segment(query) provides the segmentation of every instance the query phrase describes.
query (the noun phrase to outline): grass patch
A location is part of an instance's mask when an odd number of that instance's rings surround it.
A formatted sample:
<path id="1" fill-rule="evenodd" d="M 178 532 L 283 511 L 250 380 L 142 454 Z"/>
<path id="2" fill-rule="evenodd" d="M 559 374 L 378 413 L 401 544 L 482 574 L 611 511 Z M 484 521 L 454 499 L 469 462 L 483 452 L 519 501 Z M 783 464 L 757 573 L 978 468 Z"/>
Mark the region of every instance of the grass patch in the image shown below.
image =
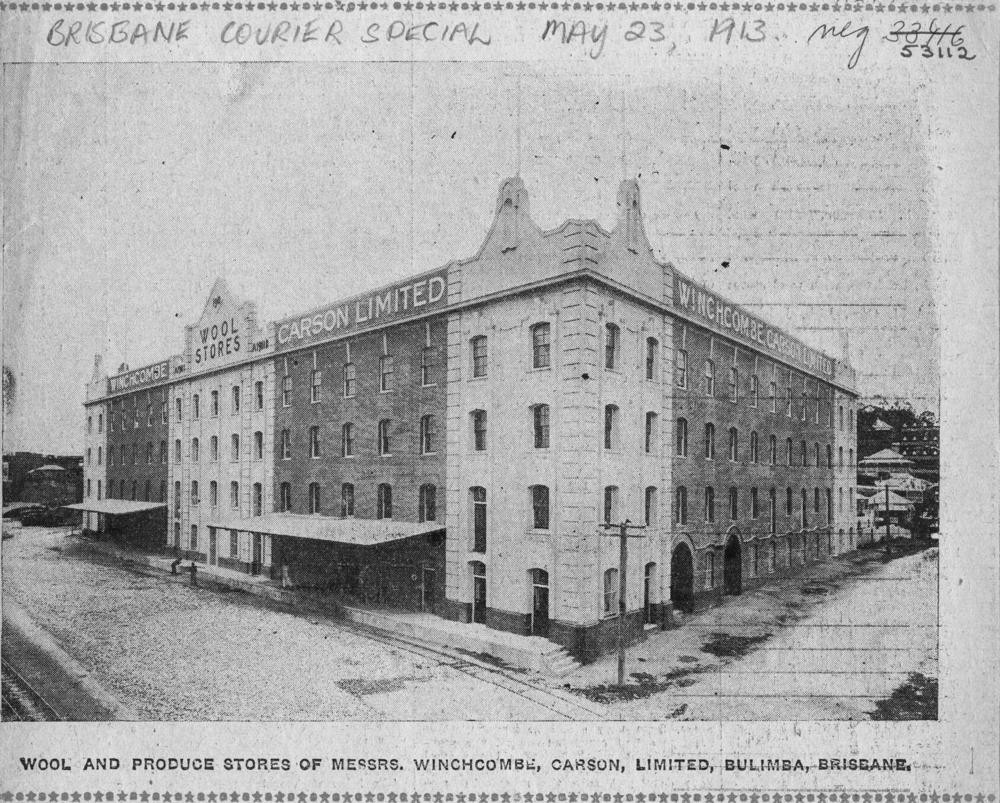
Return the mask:
<path id="1" fill-rule="evenodd" d="M 615 684 L 602 684 L 597 686 L 578 688 L 570 688 L 572 692 L 583 696 L 592 701 L 605 704 L 645 699 L 661 692 L 674 688 L 683 688 L 694 684 L 697 680 L 692 676 L 714 669 L 710 666 L 695 666 L 675 670 L 658 677 L 644 672 L 630 673 L 638 683 L 619 686 Z M 686 705 L 681 707 L 686 711 Z"/>
<path id="2" fill-rule="evenodd" d="M 740 658 L 746 655 L 771 637 L 770 632 L 755 636 L 744 636 L 718 632 L 710 633 L 710 640 L 701 646 L 703 651 L 722 658 L 735 657 Z"/>
<path id="3" fill-rule="evenodd" d="M 871 720 L 936 720 L 938 716 L 938 682 L 936 678 L 927 677 L 921 673 L 911 673 L 905 683 L 893 691 L 889 698 L 877 702 L 875 711 L 870 714 Z"/>

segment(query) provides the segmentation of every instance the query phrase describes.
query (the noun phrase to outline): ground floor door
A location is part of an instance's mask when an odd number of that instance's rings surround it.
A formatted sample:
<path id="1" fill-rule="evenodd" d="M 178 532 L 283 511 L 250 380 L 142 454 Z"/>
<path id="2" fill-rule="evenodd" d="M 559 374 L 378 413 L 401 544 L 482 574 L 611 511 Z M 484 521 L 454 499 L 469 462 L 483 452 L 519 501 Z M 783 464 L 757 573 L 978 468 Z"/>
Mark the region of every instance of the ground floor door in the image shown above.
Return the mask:
<path id="1" fill-rule="evenodd" d="M 424 567 L 422 571 L 421 604 L 421 609 L 424 611 L 433 612 L 436 599 L 436 569 Z"/>
<path id="2" fill-rule="evenodd" d="M 263 561 L 263 554 L 262 535 L 259 533 L 252 533 L 252 557 L 251 574 L 256 575 L 261 572 Z"/>
<path id="3" fill-rule="evenodd" d="M 683 612 L 690 612 L 693 608 L 694 576 L 693 557 L 690 549 L 687 544 L 677 544 L 673 551 L 671 562 L 671 601 L 674 608 Z"/>
<path id="4" fill-rule="evenodd" d="M 486 615 L 486 580 L 485 576 L 474 575 L 473 580 L 473 605 L 472 618 L 473 622 L 485 623 Z"/>
<path id="5" fill-rule="evenodd" d="M 549 632 L 549 592 L 547 572 L 535 569 L 532 580 L 532 607 L 531 630 L 532 635 L 547 637 Z"/>
<path id="6" fill-rule="evenodd" d="M 211 528 L 209 534 L 209 551 L 208 560 L 210 565 L 217 565 L 217 534 L 215 528 Z"/>
<path id="7" fill-rule="evenodd" d="M 726 545 L 724 555 L 724 585 L 726 594 L 737 595 L 742 592 L 742 558 L 739 538 L 734 534 L 729 537 Z"/>
<path id="8" fill-rule="evenodd" d="M 656 577 L 656 563 L 648 563 L 645 568 L 644 577 L 644 622 L 649 625 L 654 623 L 653 607 L 656 591 L 655 587 Z"/>

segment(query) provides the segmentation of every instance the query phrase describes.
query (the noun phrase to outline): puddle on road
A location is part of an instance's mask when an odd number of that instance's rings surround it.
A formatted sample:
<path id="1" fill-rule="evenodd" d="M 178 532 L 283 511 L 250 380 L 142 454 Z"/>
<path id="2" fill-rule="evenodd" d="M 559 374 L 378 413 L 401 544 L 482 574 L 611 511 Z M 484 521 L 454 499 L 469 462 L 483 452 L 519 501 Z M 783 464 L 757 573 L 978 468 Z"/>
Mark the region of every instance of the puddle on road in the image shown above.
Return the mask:
<path id="1" fill-rule="evenodd" d="M 711 640 L 702 645 L 702 651 L 709 653 L 718 657 L 743 657 L 771 637 L 770 633 L 753 636 L 745 636 L 719 632 L 709 634 Z"/>

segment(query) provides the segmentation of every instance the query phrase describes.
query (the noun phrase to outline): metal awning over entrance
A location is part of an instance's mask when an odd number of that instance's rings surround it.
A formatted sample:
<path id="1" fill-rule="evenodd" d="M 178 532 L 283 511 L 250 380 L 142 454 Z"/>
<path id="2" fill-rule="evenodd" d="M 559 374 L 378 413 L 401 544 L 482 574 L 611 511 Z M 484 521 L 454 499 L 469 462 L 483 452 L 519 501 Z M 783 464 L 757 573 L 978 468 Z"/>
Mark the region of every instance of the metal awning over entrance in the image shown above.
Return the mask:
<path id="1" fill-rule="evenodd" d="M 111 516 L 126 515 L 158 509 L 164 509 L 168 506 L 164 503 L 143 502 L 114 499 L 105 499 L 95 501 L 64 505 L 66 509 L 94 512 Z"/>
<path id="2" fill-rule="evenodd" d="M 226 529 L 363 546 L 374 546 L 444 530 L 443 522 L 405 522 L 388 519 L 361 519 L 285 513 L 274 513 L 249 518 L 212 520 L 209 525 L 221 529 Z"/>

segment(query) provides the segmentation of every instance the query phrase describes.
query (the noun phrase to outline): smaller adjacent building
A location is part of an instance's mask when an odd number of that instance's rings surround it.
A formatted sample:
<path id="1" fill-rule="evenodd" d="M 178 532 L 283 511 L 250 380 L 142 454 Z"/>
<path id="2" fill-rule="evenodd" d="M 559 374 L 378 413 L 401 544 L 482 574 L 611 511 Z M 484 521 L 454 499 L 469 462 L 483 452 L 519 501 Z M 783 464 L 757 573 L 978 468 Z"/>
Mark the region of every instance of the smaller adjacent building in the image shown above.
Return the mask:
<path id="1" fill-rule="evenodd" d="M 883 480 L 888 478 L 893 474 L 908 474 L 913 467 L 913 462 L 893 449 L 884 449 L 859 461 L 858 466 L 858 479 Z"/>

